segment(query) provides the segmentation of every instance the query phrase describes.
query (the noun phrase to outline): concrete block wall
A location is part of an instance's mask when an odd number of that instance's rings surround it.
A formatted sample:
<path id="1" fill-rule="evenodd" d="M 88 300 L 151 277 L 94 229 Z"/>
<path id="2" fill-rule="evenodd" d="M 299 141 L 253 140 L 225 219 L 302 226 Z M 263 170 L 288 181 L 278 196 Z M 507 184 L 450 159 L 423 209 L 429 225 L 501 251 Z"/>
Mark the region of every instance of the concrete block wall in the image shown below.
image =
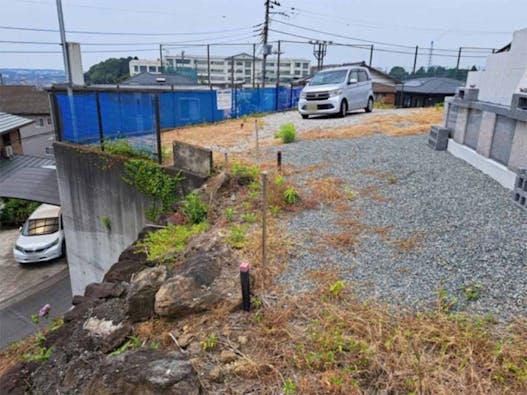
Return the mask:
<path id="1" fill-rule="evenodd" d="M 469 102 L 465 103 L 461 100 L 457 99 L 450 103 L 449 119 L 445 122 L 449 127 L 455 141 L 476 151 L 479 155 L 493 160 L 507 167 L 512 171 L 527 167 L 527 110 L 522 114 L 517 110 L 507 109 L 500 106 L 482 105 L 478 102 Z"/>
<path id="2" fill-rule="evenodd" d="M 56 142 L 54 146 L 60 198 L 62 207 L 68 259 L 73 294 L 83 294 L 86 284 L 101 281 L 105 273 L 117 259 L 121 252 L 134 241 L 146 222 L 145 214 L 151 202 L 143 194 L 122 180 L 124 166 L 122 161 L 104 156 L 81 147 Z M 109 218 L 111 229 L 107 229 L 103 223 L 104 216 Z"/>

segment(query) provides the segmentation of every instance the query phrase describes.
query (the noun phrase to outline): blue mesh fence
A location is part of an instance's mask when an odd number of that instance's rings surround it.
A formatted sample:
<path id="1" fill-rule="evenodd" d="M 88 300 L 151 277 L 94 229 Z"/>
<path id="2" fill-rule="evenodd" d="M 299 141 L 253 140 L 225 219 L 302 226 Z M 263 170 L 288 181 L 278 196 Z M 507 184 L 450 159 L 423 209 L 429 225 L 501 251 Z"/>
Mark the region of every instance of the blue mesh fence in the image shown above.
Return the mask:
<path id="1" fill-rule="evenodd" d="M 161 92 L 157 93 L 145 92 L 105 92 L 73 91 L 70 96 L 65 92 L 56 93 L 62 140 L 78 144 L 96 144 L 102 140 L 121 138 L 127 139 L 135 147 L 149 150 L 153 153 L 157 152 L 156 101 L 155 96 L 159 96 L 160 129 L 165 129 L 201 123 L 218 121 L 250 114 L 296 108 L 302 87 L 279 87 L 277 88 L 243 89 L 234 90 L 231 95 L 232 101 L 231 109 L 219 111 L 216 91 Z"/>

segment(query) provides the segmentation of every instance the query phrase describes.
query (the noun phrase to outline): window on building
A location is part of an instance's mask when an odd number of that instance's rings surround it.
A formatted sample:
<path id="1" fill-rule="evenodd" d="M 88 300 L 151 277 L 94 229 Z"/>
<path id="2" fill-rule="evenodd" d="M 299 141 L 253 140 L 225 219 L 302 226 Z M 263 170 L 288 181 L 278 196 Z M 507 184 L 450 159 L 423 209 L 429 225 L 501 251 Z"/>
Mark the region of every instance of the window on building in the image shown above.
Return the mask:
<path id="1" fill-rule="evenodd" d="M 295 63 L 295 67 L 300 68 L 301 67 L 301 63 L 297 62 Z"/>
<path id="2" fill-rule="evenodd" d="M 222 73 L 225 71 L 222 69 L 211 68 L 211 73 Z"/>
<path id="3" fill-rule="evenodd" d="M 50 125 L 51 125 L 51 119 L 49 116 L 47 119 L 47 124 Z"/>
<path id="4" fill-rule="evenodd" d="M 148 71 L 151 72 L 156 72 L 156 66 L 148 66 Z"/>
<path id="5" fill-rule="evenodd" d="M 275 63 L 273 62 L 266 62 L 266 66 L 269 67 L 274 67 Z"/>
<path id="6" fill-rule="evenodd" d="M 301 71 L 299 70 L 295 70 L 294 74 L 296 75 L 300 75 L 301 73 Z"/>
<path id="7" fill-rule="evenodd" d="M 180 58 L 176 59 L 176 63 L 181 64 L 189 64 L 191 63 L 191 59 L 178 59 Z"/>
<path id="8" fill-rule="evenodd" d="M 142 72 L 146 72 L 147 70 L 147 66 L 140 66 L 140 71 Z"/>
<path id="9" fill-rule="evenodd" d="M 211 61 L 211 65 L 224 65 L 224 61 Z"/>
<path id="10" fill-rule="evenodd" d="M 251 67 L 252 63 L 251 61 L 245 61 L 245 67 Z"/>
<path id="11" fill-rule="evenodd" d="M 207 61 L 205 60 L 197 60 L 194 62 L 198 65 L 207 65 Z"/>
<path id="12" fill-rule="evenodd" d="M 251 75 L 251 70 L 250 69 L 246 69 L 245 71 L 245 75 Z"/>
<path id="13" fill-rule="evenodd" d="M 39 118 L 38 125 L 39 123 L 39 127 L 43 127 L 44 125 L 44 120 L 43 118 Z"/>
<path id="14" fill-rule="evenodd" d="M 302 73 L 303 76 L 307 76 L 308 75 L 308 71 L 307 70 L 303 70 Z"/>
<path id="15" fill-rule="evenodd" d="M 236 66 L 243 66 L 244 63 L 241 61 L 237 61 L 236 64 Z"/>
<path id="16" fill-rule="evenodd" d="M 134 67 L 134 72 L 138 72 L 139 70 L 139 68 L 136 64 Z"/>
<path id="17" fill-rule="evenodd" d="M 211 76 L 211 80 L 214 81 L 223 81 L 225 80 L 223 76 Z"/>
<path id="18" fill-rule="evenodd" d="M 304 68 L 308 68 L 309 66 L 309 64 L 307 63 L 303 63 L 302 66 Z"/>

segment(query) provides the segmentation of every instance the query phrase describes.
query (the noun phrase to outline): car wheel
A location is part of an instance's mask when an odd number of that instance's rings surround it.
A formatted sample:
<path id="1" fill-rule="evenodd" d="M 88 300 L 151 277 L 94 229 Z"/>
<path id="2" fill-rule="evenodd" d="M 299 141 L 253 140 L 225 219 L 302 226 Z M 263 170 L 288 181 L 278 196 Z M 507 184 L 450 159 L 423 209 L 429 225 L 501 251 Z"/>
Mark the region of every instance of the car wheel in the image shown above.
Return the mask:
<path id="1" fill-rule="evenodd" d="M 347 101 L 345 100 L 344 99 L 341 103 L 339 115 L 341 117 L 345 117 L 347 113 L 348 109 Z"/>
<path id="2" fill-rule="evenodd" d="M 306 114 L 301 114 L 301 115 L 303 119 L 307 119 L 310 117 Z"/>
<path id="3" fill-rule="evenodd" d="M 374 103 L 373 98 L 370 97 L 368 100 L 367 106 L 365 107 L 365 111 L 368 112 L 368 113 L 373 111 L 373 109 Z"/>

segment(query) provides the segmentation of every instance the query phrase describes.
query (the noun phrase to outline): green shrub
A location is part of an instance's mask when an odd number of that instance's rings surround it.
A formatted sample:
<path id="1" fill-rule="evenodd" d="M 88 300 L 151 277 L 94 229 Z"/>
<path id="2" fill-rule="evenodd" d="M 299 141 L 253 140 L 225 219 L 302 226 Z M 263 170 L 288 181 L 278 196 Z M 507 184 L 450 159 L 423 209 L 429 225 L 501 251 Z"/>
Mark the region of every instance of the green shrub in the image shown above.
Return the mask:
<path id="1" fill-rule="evenodd" d="M 260 170 L 257 166 L 252 166 L 237 162 L 232 164 L 231 172 L 233 177 L 241 184 L 244 185 L 248 185 L 258 180 L 260 174 Z"/>
<path id="2" fill-rule="evenodd" d="M 299 196 L 297 192 L 294 188 L 290 187 L 283 192 L 283 201 L 289 205 L 294 205 L 299 200 Z"/>
<path id="3" fill-rule="evenodd" d="M 144 149 L 138 149 L 132 146 L 127 140 L 123 139 L 115 139 L 115 140 L 104 141 L 104 152 L 108 154 L 113 155 L 123 156 L 131 158 L 135 158 L 152 159 L 152 154 L 148 150 Z"/>
<path id="4" fill-rule="evenodd" d="M 149 233 L 142 242 L 138 243 L 138 248 L 144 248 L 146 251 L 147 257 L 149 261 L 162 261 L 169 257 L 174 253 L 181 253 L 186 247 L 186 242 L 193 235 L 206 231 L 208 227 L 208 223 L 199 223 L 201 224 L 170 226 L 156 232 Z"/>
<path id="5" fill-rule="evenodd" d="M 0 224 L 3 226 L 21 226 L 29 216 L 35 209 L 39 207 L 39 203 L 18 199 L 5 199 L 3 203 L 3 208 L 1 208 L 0 219 Z"/>
<path id="6" fill-rule="evenodd" d="M 282 125 L 280 131 L 274 135 L 276 136 L 274 137 L 280 138 L 284 144 L 291 143 L 295 141 L 296 139 L 296 131 L 295 127 L 293 123 L 289 123 Z"/>
<path id="7" fill-rule="evenodd" d="M 233 208 L 226 208 L 225 211 L 225 216 L 228 222 L 232 222 L 234 219 L 234 212 Z"/>
<path id="8" fill-rule="evenodd" d="M 244 247 L 246 243 L 246 232 L 248 228 L 247 225 L 238 226 L 234 225 L 230 227 L 229 232 L 227 239 L 227 243 L 231 248 L 240 249 Z"/>
<path id="9" fill-rule="evenodd" d="M 244 222 L 251 223 L 251 224 L 256 222 L 257 219 L 255 214 L 253 213 L 246 213 L 242 215 L 242 219 Z"/>
<path id="10" fill-rule="evenodd" d="M 191 224 L 197 224 L 206 221 L 207 217 L 207 208 L 205 204 L 201 200 L 198 194 L 194 193 L 189 193 L 186 197 L 182 205 L 182 211 L 187 215 L 190 220 Z"/>

